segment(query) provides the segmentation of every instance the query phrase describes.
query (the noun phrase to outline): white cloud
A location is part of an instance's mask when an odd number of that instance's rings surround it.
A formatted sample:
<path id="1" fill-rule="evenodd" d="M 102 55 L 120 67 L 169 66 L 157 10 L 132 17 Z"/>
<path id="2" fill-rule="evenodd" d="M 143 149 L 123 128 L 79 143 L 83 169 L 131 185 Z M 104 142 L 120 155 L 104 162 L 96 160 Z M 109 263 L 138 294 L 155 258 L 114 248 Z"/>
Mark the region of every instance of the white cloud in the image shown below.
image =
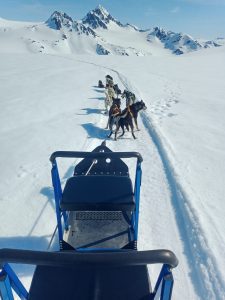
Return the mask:
<path id="1" fill-rule="evenodd" d="M 177 6 L 170 10 L 171 13 L 178 13 L 180 10 L 181 9 Z"/>

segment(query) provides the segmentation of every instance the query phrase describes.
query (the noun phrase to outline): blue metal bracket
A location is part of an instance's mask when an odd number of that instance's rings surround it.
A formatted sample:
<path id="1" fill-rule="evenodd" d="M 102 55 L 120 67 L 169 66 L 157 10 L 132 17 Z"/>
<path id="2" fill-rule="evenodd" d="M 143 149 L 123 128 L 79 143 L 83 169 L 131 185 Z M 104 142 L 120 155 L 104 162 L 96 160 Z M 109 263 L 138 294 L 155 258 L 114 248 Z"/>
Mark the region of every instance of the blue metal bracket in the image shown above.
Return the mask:
<path id="1" fill-rule="evenodd" d="M 2 295 L 3 300 L 9 300 L 14 299 L 12 292 L 12 288 L 20 298 L 21 299 L 28 299 L 29 294 L 28 293 L 24 286 L 10 266 L 10 265 L 6 263 L 3 267 L 3 271 L 0 274 L 0 289 L 1 293 L 3 293 L 3 297 Z M 3 277 L 3 280 L 1 280 L 2 279 Z"/>
<path id="2" fill-rule="evenodd" d="M 6 272 L 2 271 L 0 274 L 0 299 L 7 300 L 12 300 L 14 299 L 13 295 L 9 278 L 8 274 Z"/>
<path id="3" fill-rule="evenodd" d="M 154 290 L 153 295 L 154 295 L 152 299 L 159 300 L 170 300 L 171 298 L 173 286 L 173 276 L 169 266 L 165 264 L 164 264 L 158 277 Z"/>

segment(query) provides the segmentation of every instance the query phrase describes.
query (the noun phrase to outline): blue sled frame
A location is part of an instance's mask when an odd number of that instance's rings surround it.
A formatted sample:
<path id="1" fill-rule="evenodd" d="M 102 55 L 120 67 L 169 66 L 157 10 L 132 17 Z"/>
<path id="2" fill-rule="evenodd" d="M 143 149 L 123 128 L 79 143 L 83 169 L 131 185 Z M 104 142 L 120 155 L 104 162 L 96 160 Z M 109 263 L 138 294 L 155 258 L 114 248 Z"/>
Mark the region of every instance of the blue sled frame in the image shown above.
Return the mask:
<path id="1" fill-rule="evenodd" d="M 139 214 L 140 192 L 142 173 L 141 164 L 143 160 L 141 155 L 137 152 L 113 152 L 108 148 L 104 145 L 98 147 L 91 152 L 63 151 L 59 151 L 55 152 L 51 155 L 50 160 L 52 164 L 52 168 L 51 172 L 52 176 L 52 182 L 54 190 L 56 212 L 59 243 L 60 249 L 68 250 L 71 248 L 66 248 L 66 243 L 63 239 L 64 231 L 68 231 L 68 221 L 69 211 L 61 210 L 61 204 L 63 193 L 60 178 L 58 167 L 56 159 L 59 158 L 83 158 L 83 162 L 82 160 L 81 163 L 90 162 L 87 165 L 87 170 L 91 170 L 91 166 L 95 166 L 95 161 L 100 160 L 104 161 L 108 159 L 113 160 L 118 162 L 121 158 L 134 158 L 137 160 L 136 165 L 136 169 L 134 185 L 134 196 L 135 208 L 131 215 L 130 223 L 128 235 L 129 237 L 129 244 L 132 249 L 137 249 L 138 231 Z M 95 248 L 90 248 L 76 248 L 76 250 L 91 251 Z M 117 170 L 114 169 L 114 173 L 118 173 Z M 111 247 L 109 250 L 110 251 L 114 250 Z M 96 248 L 97 250 L 101 250 L 101 248 Z M 114 248 L 115 251 L 119 248 Z M 107 152 L 101 152 L 104 150 Z M 117 174 L 113 175 L 117 177 Z M 73 192 L 76 193 L 76 190 Z"/>

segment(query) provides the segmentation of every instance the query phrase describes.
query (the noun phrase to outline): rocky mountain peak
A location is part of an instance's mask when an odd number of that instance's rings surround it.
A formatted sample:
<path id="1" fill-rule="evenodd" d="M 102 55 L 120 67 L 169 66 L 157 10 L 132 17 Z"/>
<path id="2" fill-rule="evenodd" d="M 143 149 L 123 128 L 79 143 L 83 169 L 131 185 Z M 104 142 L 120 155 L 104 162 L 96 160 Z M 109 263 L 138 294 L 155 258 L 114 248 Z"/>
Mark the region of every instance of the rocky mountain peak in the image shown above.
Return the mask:
<path id="1" fill-rule="evenodd" d="M 95 9 L 90 11 L 82 20 L 83 23 L 95 29 L 99 28 L 108 29 L 108 26 L 111 21 L 119 26 L 123 26 L 120 22 L 113 18 L 105 8 L 100 5 L 95 8 Z"/>
<path id="2" fill-rule="evenodd" d="M 54 29 L 59 30 L 64 26 L 69 28 L 72 27 L 73 22 L 72 18 L 65 13 L 60 12 L 56 11 L 55 11 L 46 22 L 46 23 L 50 28 Z"/>
<path id="3" fill-rule="evenodd" d="M 106 18 L 110 15 L 109 13 L 103 6 L 99 5 L 92 11 L 96 14 L 99 15 L 102 19 Z"/>

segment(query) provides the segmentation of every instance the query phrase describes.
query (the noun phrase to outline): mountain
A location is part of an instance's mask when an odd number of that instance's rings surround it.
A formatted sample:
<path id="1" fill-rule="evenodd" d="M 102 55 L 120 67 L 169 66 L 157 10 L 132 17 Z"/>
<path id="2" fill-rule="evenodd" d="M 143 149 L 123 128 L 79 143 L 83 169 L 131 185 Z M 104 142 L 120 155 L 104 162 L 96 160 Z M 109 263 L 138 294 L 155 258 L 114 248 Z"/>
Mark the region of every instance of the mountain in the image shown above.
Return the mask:
<path id="1" fill-rule="evenodd" d="M 93 10 L 90 11 L 82 20 L 83 24 L 85 24 L 89 26 L 94 29 L 101 28 L 105 29 L 109 29 L 109 26 L 113 24 L 119 26 L 119 27 L 123 27 L 123 25 L 118 21 L 111 16 L 107 10 L 100 5 L 98 7 Z"/>
<path id="2" fill-rule="evenodd" d="M 184 53 L 201 49 L 201 48 L 216 47 L 220 46 L 219 44 L 213 41 L 199 42 L 200 41 L 194 39 L 189 35 L 180 33 L 176 33 L 171 31 L 166 31 L 160 27 L 156 27 L 151 30 L 150 31 L 147 37 L 148 42 L 152 42 L 156 39 L 157 39 L 162 43 L 163 43 L 165 48 L 171 50 L 174 54 L 179 55 Z"/>
<path id="3" fill-rule="evenodd" d="M 123 24 L 114 18 L 106 9 L 99 5 L 99 6 L 92 10 L 81 20 L 73 20 L 72 17 L 63 12 L 56 11 L 43 23 L 35 23 L 8 21 L 0 18 L 0 52 L 22 52 L 27 51 L 37 53 L 63 53 L 108 55 L 135 56 L 145 56 L 152 55 L 157 56 L 174 54 L 178 55 L 211 47 L 217 47 L 224 43 L 222 39 L 214 41 L 203 41 L 197 40 L 186 34 L 169 31 L 159 27 L 145 30 L 137 28 L 135 25 L 127 24 Z"/>
<path id="4" fill-rule="evenodd" d="M 186 34 L 171 32 L 173 31 L 166 31 L 163 29 L 159 27 L 154 27 L 150 32 L 147 37 L 148 41 L 152 42 L 156 39 L 157 39 L 164 44 L 165 49 L 169 49 L 175 54 L 183 54 L 183 53 L 195 50 L 202 48 L 202 45 L 196 40 L 195 40 L 190 36 Z"/>

